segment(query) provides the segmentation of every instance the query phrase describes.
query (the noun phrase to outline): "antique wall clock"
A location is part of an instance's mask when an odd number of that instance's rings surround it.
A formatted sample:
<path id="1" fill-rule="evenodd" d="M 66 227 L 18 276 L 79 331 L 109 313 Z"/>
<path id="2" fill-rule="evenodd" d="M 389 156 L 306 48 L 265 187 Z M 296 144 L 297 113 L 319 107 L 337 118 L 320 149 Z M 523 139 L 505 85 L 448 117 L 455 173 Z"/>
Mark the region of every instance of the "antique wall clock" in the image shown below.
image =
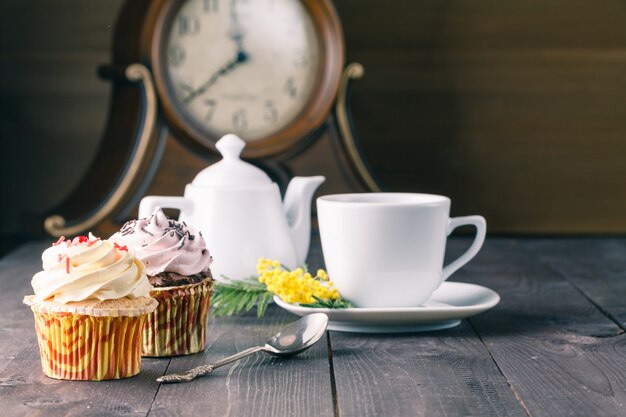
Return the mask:
<path id="1" fill-rule="evenodd" d="M 344 39 L 339 19 L 329 0 L 128 0 L 122 9 L 116 25 L 112 64 L 101 68 L 101 75 L 113 81 L 113 91 L 108 125 L 98 154 L 88 173 L 72 195 L 45 219 L 45 230 L 54 235 L 79 233 L 132 206 L 142 194 L 153 177 L 163 152 L 165 138 L 170 135 L 186 144 L 194 152 L 207 155 L 215 151 L 214 143 L 225 133 L 235 132 L 248 142 L 243 157 L 269 167 L 287 167 L 296 155 L 303 154 L 331 119 L 335 135 L 324 154 L 333 154 L 353 189 L 378 190 L 378 185 L 369 172 L 353 136 L 346 101 L 349 80 L 363 75 L 360 64 L 344 65 Z M 299 173 L 292 167 L 285 176 Z"/>

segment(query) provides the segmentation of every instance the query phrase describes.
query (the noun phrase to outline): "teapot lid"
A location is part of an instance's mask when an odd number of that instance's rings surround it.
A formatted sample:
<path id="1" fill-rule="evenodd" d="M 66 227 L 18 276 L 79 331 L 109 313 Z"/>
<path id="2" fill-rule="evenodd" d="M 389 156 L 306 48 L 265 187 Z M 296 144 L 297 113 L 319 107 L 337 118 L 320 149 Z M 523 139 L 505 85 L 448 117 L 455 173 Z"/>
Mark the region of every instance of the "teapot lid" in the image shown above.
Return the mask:
<path id="1" fill-rule="evenodd" d="M 205 187 L 212 186 L 251 186 L 269 184 L 273 182 L 270 178 L 262 169 L 240 159 L 240 154 L 245 146 L 245 142 L 241 138 L 234 134 L 227 134 L 216 142 L 216 147 L 222 155 L 222 160 L 202 170 L 194 179 L 192 183 L 197 186 Z"/>

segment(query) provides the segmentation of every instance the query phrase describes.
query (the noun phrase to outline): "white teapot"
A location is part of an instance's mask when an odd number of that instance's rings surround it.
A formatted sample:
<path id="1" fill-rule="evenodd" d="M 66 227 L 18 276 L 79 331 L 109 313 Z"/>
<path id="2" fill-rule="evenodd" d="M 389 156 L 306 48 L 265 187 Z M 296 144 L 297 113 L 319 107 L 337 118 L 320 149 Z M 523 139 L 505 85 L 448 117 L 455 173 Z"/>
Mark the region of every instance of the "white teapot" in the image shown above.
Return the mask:
<path id="1" fill-rule="evenodd" d="M 186 185 L 184 197 L 164 196 L 147 196 L 142 199 L 139 208 L 139 218 L 149 216 L 156 207 L 180 209 L 180 221 L 187 222 L 200 230 L 214 259 L 211 269 L 215 278 L 243 279 L 255 274 L 258 257 L 276 259 L 289 268 L 296 268 L 306 261 L 310 243 L 311 203 L 314 192 L 325 179 L 323 176 L 295 177 L 289 182 L 283 204 L 278 186 L 260 169 L 240 159 L 239 155 L 245 146 L 245 142 L 234 134 L 227 134 L 215 144 L 224 159 L 201 171 L 190 184 Z"/>

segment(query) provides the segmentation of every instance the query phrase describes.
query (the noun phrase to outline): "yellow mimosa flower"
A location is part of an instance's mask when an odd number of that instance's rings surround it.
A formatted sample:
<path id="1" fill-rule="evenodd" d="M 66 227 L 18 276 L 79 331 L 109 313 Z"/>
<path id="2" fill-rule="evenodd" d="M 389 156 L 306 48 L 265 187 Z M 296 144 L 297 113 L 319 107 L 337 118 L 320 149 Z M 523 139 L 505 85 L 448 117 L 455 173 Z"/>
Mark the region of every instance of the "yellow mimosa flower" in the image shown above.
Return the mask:
<path id="1" fill-rule="evenodd" d="M 280 261 L 263 258 L 259 258 L 257 268 L 259 275 L 258 281 L 266 285 L 267 290 L 277 295 L 286 302 L 291 303 L 314 303 L 318 299 L 331 301 L 339 299 L 339 294 L 334 288 L 332 283 L 328 278 L 326 271 L 318 269 L 315 278 L 302 268 L 298 268 L 292 271 L 287 271 L 282 269 Z"/>

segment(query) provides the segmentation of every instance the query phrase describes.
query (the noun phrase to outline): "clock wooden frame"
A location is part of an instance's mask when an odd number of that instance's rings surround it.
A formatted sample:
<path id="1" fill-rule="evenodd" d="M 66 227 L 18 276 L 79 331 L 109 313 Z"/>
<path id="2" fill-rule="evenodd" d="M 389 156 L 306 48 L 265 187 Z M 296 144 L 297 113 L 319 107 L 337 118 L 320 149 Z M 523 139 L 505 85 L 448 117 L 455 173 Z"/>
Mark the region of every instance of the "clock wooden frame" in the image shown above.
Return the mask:
<path id="1" fill-rule="evenodd" d="M 300 142 L 304 145 L 312 132 L 319 128 L 327 118 L 334 103 L 344 65 L 344 40 L 340 23 L 332 5 L 326 0 L 301 0 L 313 23 L 319 46 L 319 61 L 313 89 L 302 111 L 287 125 L 277 132 L 263 138 L 248 142 L 242 156 L 246 158 L 262 158 L 275 155 L 298 146 Z M 149 14 L 144 24 L 145 30 L 142 54 L 146 62 L 150 63 L 163 112 L 176 136 L 201 152 L 216 151 L 214 145 L 222 133 L 205 129 L 182 111 L 174 98 L 174 94 L 167 77 L 166 62 L 167 55 L 166 50 L 167 40 L 177 13 L 184 2 L 173 0 L 156 0 L 153 5 L 155 11 Z"/>
<path id="2" fill-rule="evenodd" d="M 119 222 L 141 198 L 154 176 L 164 150 L 169 131 L 197 153 L 207 155 L 215 152 L 214 143 L 220 138 L 202 131 L 176 109 L 163 72 L 165 32 L 184 0 L 127 0 L 118 16 L 113 42 L 113 63 L 99 68 L 100 76 L 113 82 L 109 119 L 96 156 L 89 169 L 76 188 L 62 203 L 45 214 L 44 230 L 52 236 L 73 235 L 89 230 L 115 216 Z M 258 159 L 262 165 L 282 166 L 287 159 L 300 154 L 316 140 L 318 131 L 328 125 L 327 120 L 334 120 L 339 138 L 337 142 L 325 140 L 321 154 L 334 156 L 349 184 L 361 191 L 380 191 L 380 186 L 371 173 L 354 137 L 347 99 L 350 81 L 363 76 L 363 67 L 355 62 L 344 67 L 344 40 L 340 22 L 330 0 L 301 0 L 311 17 L 318 37 L 319 57 L 317 85 L 301 113 L 290 123 L 274 135 L 249 142 L 243 155 L 247 159 Z"/>

